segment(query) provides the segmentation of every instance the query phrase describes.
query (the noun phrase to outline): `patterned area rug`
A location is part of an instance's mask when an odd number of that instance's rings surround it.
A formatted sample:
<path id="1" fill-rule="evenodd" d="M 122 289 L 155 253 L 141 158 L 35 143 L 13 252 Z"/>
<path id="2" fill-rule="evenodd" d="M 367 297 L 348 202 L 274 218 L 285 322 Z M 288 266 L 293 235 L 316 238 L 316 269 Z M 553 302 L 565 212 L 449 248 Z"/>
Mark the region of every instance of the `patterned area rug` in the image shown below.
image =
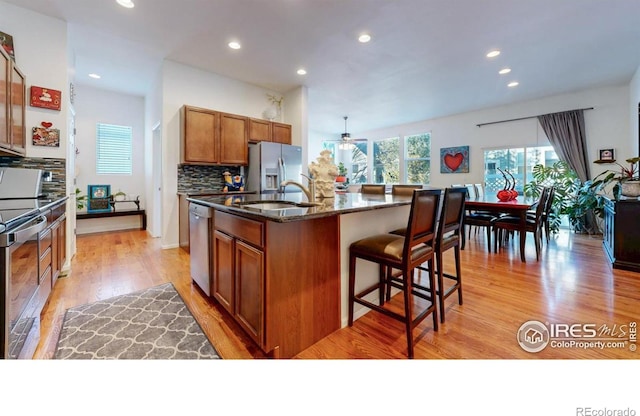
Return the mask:
<path id="1" fill-rule="evenodd" d="M 65 315 L 54 359 L 211 359 L 220 358 L 216 350 L 211 344 L 175 289 L 171 282 L 156 287 L 68 309 Z"/>

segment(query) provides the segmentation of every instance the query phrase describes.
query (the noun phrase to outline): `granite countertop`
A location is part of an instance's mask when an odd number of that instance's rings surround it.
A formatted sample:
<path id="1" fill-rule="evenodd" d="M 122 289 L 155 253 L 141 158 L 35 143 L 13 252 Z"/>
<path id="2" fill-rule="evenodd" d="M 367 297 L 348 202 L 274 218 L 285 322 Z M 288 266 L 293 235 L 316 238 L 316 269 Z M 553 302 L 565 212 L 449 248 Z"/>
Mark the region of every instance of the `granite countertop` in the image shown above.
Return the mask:
<path id="1" fill-rule="evenodd" d="M 220 190 L 204 190 L 201 189 L 197 190 L 188 190 L 178 191 L 176 195 L 191 196 L 196 196 L 217 195 L 236 195 L 255 194 L 255 191 L 238 191 L 224 192 Z"/>
<path id="2" fill-rule="evenodd" d="M 298 206 L 293 204 L 306 204 L 306 197 L 301 193 L 288 193 L 286 194 L 253 194 L 218 196 L 201 196 L 187 197 L 188 201 L 214 208 L 218 210 L 258 219 L 280 222 L 296 221 L 377 209 L 406 205 L 411 204 L 411 197 L 386 195 L 370 195 L 358 193 L 352 193 L 336 194 L 335 198 L 323 199 L 318 206 Z M 260 209 L 246 204 L 259 201 L 276 202 L 282 201 L 293 203 L 290 208 L 280 209 Z"/>

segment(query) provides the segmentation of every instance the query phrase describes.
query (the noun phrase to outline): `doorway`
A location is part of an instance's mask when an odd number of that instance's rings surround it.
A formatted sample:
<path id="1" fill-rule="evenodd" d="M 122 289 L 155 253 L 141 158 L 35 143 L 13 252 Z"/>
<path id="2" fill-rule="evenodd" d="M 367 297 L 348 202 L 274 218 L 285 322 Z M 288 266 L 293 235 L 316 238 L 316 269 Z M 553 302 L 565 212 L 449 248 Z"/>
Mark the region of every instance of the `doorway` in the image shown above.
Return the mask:
<path id="1" fill-rule="evenodd" d="M 152 133 L 153 159 L 153 170 L 152 174 L 153 180 L 153 185 L 152 192 L 153 202 L 151 212 L 151 235 L 154 237 L 161 237 L 162 235 L 161 229 L 162 219 L 162 164 L 162 141 L 161 126 L 159 122 L 153 127 Z"/>

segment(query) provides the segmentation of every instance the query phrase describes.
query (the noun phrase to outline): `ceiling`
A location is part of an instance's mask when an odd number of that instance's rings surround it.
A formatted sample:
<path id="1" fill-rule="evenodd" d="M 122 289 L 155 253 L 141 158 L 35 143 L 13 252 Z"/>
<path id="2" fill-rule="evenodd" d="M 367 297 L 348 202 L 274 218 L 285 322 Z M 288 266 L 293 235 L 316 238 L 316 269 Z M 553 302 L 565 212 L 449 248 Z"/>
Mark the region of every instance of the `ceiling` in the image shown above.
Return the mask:
<path id="1" fill-rule="evenodd" d="M 309 129 L 339 136 L 344 130 L 343 116 L 348 115 L 349 131 L 364 131 L 588 88 L 628 83 L 640 64 L 640 1 L 634 0 L 334 0 L 136 0 L 134 9 L 124 9 L 113 0 L 3 0 L 9 3 L 68 21 L 69 43 L 76 57 L 76 83 L 143 96 L 163 58 L 172 60 L 284 93 L 303 84 L 309 88 Z M 360 44 L 356 37 L 364 31 L 372 36 L 370 43 Z M 226 43 L 238 39 L 244 47 L 232 51 Z M 496 47 L 502 54 L 489 60 L 485 53 Z M 99 81 L 86 77 L 91 71 L 103 75 Z M 513 72 L 499 76 L 498 70 L 508 65 Z M 302 66 L 309 72 L 302 77 L 295 72 Z M 506 86 L 512 79 L 521 83 L 513 89 Z"/>

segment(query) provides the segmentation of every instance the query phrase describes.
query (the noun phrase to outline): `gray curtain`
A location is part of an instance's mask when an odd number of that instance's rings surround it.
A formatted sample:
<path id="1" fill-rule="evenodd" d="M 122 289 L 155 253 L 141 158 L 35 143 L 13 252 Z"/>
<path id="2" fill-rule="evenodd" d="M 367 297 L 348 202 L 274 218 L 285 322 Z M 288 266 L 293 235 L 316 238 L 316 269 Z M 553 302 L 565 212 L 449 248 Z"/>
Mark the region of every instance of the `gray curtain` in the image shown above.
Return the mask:
<path id="1" fill-rule="evenodd" d="M 583 109 L 569 111 L 542 115 L 538 116 L 538 120 L 560 160 L 565 161 L 577 174 L 580 180 L 584 182 L 590 178 L 590 172 L 587 154 L 586 136 Z"/>

